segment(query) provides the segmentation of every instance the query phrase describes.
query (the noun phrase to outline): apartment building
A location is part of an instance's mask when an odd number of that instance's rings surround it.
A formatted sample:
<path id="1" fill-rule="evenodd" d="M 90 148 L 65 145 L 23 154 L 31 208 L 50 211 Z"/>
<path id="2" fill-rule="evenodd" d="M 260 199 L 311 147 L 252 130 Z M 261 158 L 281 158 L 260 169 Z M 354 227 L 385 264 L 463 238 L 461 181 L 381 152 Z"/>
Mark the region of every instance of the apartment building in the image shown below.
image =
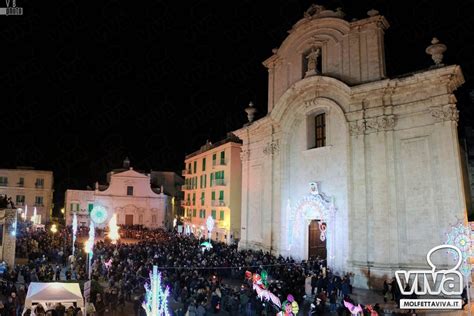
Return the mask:
<path id="1" fill-rule="evenodd" d="M 232 134 L 228 134 L 227 138 L 216 143 L 207 142 L 200 150 L 186 156 L 185 161 L 185 168 L 182 173 L 185 178 L 185 183 L 183 187 L 184 195 L 182 202 L 184 213 L 185 231 L 189 231 L 195 234 L 207 237 L 206 219 L 210 216 L 214 217 L 215 225 L 212 235 L 212 239 L 229 243 L 240 240 L 241 180 L 241 161 L 240 157 L 241 147 L 241 141 Z"/>
<path id="2" fill-rule="evenodd" d="M 6 195 L 11 198 L 17 208 L 28 208 L 27 218 L 37 224 L 44 224 L 49 222 L 51 217 L 53 206 L 53 188 L 54 180 L 52 171 L 36 170 L 32 167 L 18 167 L 15 169 L 0 169 L 0 195 Z M 31 219 L 36 207 L 36 217 Z"/>

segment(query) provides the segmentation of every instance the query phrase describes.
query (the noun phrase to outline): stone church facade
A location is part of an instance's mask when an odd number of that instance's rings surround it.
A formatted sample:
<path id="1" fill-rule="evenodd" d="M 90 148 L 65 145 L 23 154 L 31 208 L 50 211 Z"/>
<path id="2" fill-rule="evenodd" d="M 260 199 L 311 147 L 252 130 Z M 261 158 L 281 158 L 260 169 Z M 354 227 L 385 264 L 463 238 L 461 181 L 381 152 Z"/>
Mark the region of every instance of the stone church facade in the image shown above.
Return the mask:
<path id="1" fill-rule="evenodd" d="M 288 36 L 264 63 L 269 75 L 268 94 L 268 115 L 258 120 L 252 121 L 253 110 L 248 108 L 250 123 L 233 133 L 242 140 L 242 191 L 241 248 L 260 248 L 276 254 L 289 255 L 299 259 L 307 259 L 315 255 L 326 256 L 330 267 L 340 273 L 353 272 L 356 287 L 371 287 L 401 268 L 426 268 L 426 254 L 434 246 L 444 243 L 447 229 L 458 220 L 466 220 L 466 206 L 457 131 L 458 114 L 454 92 L 464 81 L 460 67 L 442 65 L 442 45 L 434 41 L 430 52 L 436 64 L 429 69 L 390 80 L 385 74 L 384 33 L 389 26 L 385 18 L 372 9 L 366 18 L 351 22 L 344 20 L 342 11 L 327 10 L 321 6 L 312 6 L 301 20 L 294 25 Z M 449 264 L 446 255 L 438 263 Z M 325 251 L 316 251 L 322 246 Z"/>

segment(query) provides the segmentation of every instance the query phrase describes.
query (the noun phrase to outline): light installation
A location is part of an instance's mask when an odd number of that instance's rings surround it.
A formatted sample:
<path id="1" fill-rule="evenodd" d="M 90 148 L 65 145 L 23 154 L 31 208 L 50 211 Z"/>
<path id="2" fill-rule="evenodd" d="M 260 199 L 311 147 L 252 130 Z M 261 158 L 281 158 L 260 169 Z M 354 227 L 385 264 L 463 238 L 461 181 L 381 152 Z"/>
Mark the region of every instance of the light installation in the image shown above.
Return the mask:
<path id="1" fill-rule="evenodd" d="M 15 209 L 15 220 L 13 224 L 11 235 L 14 236 L 16 236 L 17 230 L 18 214 L 18 209 Z"/>
<path id="2" fill-rule="evenodd" d="M 52 224 L 51 228 L 50 229 L 53 234 L 55 234 L 58 230 L 56 224 Z"/>
<path id="3" fill-rule="evenodd" d="M 161 284 L 161 273 L 158 272 L 158 267 L 153 265 L 153 270 L 150 274 L 150 284 L 145 284 L 145 288 L 146 292 L 145 296 L 145 300 L 142 305 L 145 311 L 147 316 L 167 316 L 171 315 L 168 311 L 168 299 L 170 292 L 168 286 L 163 291 Z"/>
<path id="4" fill-rule="evenodd" d="M 450 231 L 447 233 L 447 237 L 446 244 L 456 246 L 461 252 L 462 258 L 462 262 L 459 270 L 467 279 L 471 274 L 471 264 L 469 263 L 469 259 L 472 255 L 471 236 L 471 232 L 469 228 L 462 223 L 459 223 L 451 227 Z M 452 255 L 454 260 L 458 262 L 458 255 L 456 251 L 449 251 Z"/>
<path id="5" fill-rule="evenodd" d="M 72 227 L 73 236 L 72 245 L 72 253 L 74 257 L 75 251 L 75 246 L 77 231 L 77 216 L 75 212 L 74 212 L 73 216 Z"/>
<path id="6" fill-rule="evenodd" d="M 206 221 L 207 231 L 208 229 L 208 237 L 210 243 L 212 233 L 214 226 L 215 222 L 212 216 L 209 216 Z"/>
<path id="7" fill-rule="evenodd" d="M 117 240 L 120 238 L 119 231 L 119 227 L 117 224 L 117 219 L 116 214 L 113 214 L 113 215 L 110 221 L 109 222 L 109 232 L 108 236 L 111 240 L 113 244 L 116 244 Z"/>
<path id="8" fill-rule="evenodd" d="M 85 244 L 85 252 L 87 253 L 88 257 L 88 269 L 89 279 L 91 279 L 91 266 L 93 255 L 93 251 L 95 235 L 95 229 L 94 224 L 91 220 L 89 230 L 89 237 Z"/>
<path id="9" fill-rule="evenodd" d="M 32 224 L 36 224 L 37 211 L 36 207 L 34 207 L 32 219 L 31 217 L 31 221 L 34 223 Z"/>
<path id="10" fill-rule="evenodd" d="M 472 269 L 472 265 L 469 261 L 470 257 L 473 256 L 472 246 L 471 239 L 471 232 L 470 228 L 465 225 L 460 221 L 455 225 L 453 225 L 448 233 L 446 234 L 447 236 L 446 244 L 451 245 L 457 247 L 460 251 L 462 259 L 457 257 L 459 257 L 459 253 L 453 250 L 449 251 L 455 261 L 461 261 L 461 266 L 460 264 L 459 270 L 464 276 L 466 281 L 467 287 L 466 292 L 468 300 L 468 315 L 471 315 L 470 281 Z"/>
<path id="11" fill-rule="evenodd" d="M 204 242 L 200 244 L 202 252 L 208 251 L 214 247 L 212 246 L 211 242 L 207 241 L 205 242 Z"/>
<path id="12" fill-rule="evenodd" d="M 246 279 L 251 280 L 253 285 L 253 290 L 255 290 L 259 299 L 263 301 L 268 301 L 275 305 L 278 309 L 282 307 L 281 301 L 276 295 L 269 291 L 268 287 L 267 278 L 268 273 L 264 270 L 262 270 L 261 275 L 256 273 L 252 274 L 250 271 L 246 271 L 245 274 Z"/>
<path id="13" fill-rule="evenodd" d="M 99 205 L 95 205 L 90 214 L 90 217 L 94 224 L 98 225 L 102 224 L 106 221 L 108 217 L 108 213 L 106 209 L 103 206 Z"/>

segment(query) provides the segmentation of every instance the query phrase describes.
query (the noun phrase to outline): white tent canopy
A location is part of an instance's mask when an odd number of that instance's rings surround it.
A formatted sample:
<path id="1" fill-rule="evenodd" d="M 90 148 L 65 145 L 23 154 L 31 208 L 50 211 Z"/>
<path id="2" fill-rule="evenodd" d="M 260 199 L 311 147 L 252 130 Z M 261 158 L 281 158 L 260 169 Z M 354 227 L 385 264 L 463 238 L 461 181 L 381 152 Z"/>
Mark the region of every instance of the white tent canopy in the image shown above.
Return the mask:
<path id="1" fill-rule="evenodd" d="M 25 310 L 29 308 L 34 309 L 35 304 L 41 304 L 46 310 L 48 305 L 50 306 L 59 302 L 67 307 L 72 305 L 75 301 L 78 307 L 83 308 L 84 302 L 82 294 L 78 283 L 61 283 L 57 282 L 45 283 L 33 282 L 29 284 L 25 305 Z"/>

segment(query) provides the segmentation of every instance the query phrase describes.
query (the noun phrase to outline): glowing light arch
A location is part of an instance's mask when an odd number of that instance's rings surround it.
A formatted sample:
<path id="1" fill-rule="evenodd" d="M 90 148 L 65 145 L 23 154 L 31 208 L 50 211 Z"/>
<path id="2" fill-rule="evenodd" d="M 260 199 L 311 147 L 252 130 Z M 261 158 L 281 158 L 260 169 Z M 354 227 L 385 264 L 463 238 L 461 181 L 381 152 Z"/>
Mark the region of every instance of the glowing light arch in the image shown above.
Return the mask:
<path id="1" fill-rule="evenodd" d="M 288 229 L 287 233 L 288 239 L 288 252 L 296 245 L 302 246 L 301 240 L 297 240 L 302 236 L 296 237 L 293 233 L 298 231 L 294 227 L 305 227 L 309 225 L 312 220 L 319 220 L 319 226 L 321 233 L 321 239 L 323 242 L 326 238 L 326 229 L 329 223 L 333 223 L 336 210 L 334 203 L 334 198 L 330 198 L 319 190 L 319 182 L 310 182 L 310 193 L 299 200 L 293 208 L 291 206 L 290 201 L 288 201 L 287 211 L 288 217 Z"/>

